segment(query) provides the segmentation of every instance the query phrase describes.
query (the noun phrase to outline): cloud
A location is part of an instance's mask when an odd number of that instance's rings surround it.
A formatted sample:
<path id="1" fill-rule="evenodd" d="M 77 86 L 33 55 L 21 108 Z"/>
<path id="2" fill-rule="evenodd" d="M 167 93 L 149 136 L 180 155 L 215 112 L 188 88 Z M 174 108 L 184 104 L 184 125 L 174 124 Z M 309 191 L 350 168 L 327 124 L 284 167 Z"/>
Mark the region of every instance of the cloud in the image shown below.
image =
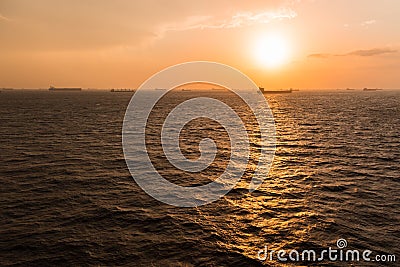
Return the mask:
<path id="1" fill-rule="evenodd" d="M 291 19 L 296 17 L 297 13 L 290 9 L 286 8 L 282 8 L 275 11 L 267 11 L 258 13 L 246 12 L 242 13 L 238 13 L 233 16 L 227 21 L 221 24 L 220 23 L 220 27 L 228 28 L 232 28 L 244 26 L 250 26 L 256 24 L 265 24 L 269 23 L 274 20 Z"/>
<path id="2" fill-rule="evenodd" d="M 296 17 L 297 13 L 291 9 L 287 8 L 279 8 L 281 9 L 261 12 L 238 12 L 226 18 L 217 18 L 213 16 L 192 16 L 185 19 L 185 20 L 178 23 L 166 24 L 160 27 L 159 34 L 163 36 L 165 32 L 172 31 L 180 31 L 202 29 L 223 29 L 236 28 L 250 26 L 260 24 L 267 24 L 275 20 L 291 19 Z"/>
<path id="3" fill-rule="evenodd" d="M 8 21 L 8 22 L 12 20 L 10 19 L 9 18 L 4 16 L 1 14 L 0 15 L 0 21 Z"/>
<path id="4" fill-rule="evenodd" d="M 387 48 L 373 48 L 375 49 L 359 50 L 351 51 L 351 52 L 343 54 L 338 54 L 318 53 L 310 54 L 306 57 L 310 58 L 323 59 L 328 58 L 334 56 L 341 56 L 339 57 L 348 56 L 358 56 L 367 57 L 378 56 L 384 54 L 392 53 L 396 53 L 399 51 L 398 50 Z"/>
<path id="5" fill-rule="evenodd" d="M 378 21 L 374 19 L 370 19 L 370 20 L 363 21 L 359 23 L 355 24 L 351 24 L 347 23 L 343 24 L 343 27 L 346 29 L 354 28 L 353 29 L 356 27 L 362 27 L 367 28 L 372 25 L 377 24 Z"/>
<path id="6" fill-rule="evenodd" d="M 343 55 L 347 56 L 345 55 L 352 56 L 362 56 L 366 57 L 371 56 L 375 56 L 390 53 L 395 53 L 398 51 L 393 49 L 387 48 L 374 48 L 376 49 L 362 50 L 356 50 Z"/>
<path id="7" fill-rule="evenodd" d="M 372 20 L 368 20 L 361 23 L 361 26 L 367 26 L 372 25 L 377 23 L 378 22 L 374 19 L 370 19 Z"/>
<path id="8" fill-rule="evenodd" d="M 332 55 L 325 53 L 314 53 L 316 54 L 312 54 L 308 55 L 308 58 L 316 58 L 321 59 L 330 57 Z"/>

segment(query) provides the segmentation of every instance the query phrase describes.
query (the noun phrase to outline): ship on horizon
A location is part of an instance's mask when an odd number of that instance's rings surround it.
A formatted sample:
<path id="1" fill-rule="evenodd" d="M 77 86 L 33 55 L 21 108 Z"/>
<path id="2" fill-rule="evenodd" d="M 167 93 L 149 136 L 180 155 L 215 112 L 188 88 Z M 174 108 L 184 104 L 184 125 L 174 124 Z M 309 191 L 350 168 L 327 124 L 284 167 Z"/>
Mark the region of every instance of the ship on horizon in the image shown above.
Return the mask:
<path id="1" fill-rule="evenodd" d="M 111 89 L 110 92 L 134 92 L 137 90 L 133 89 Z"/>
<path id="2" fill-rule="evenodd" d="M 48 90 L 51 91 L 80 91 L 83 89 L 81 88 L 71 88 L 73 87 L 69 88 L 65 87 L 66 88 L 57 88 L 53 86 L 50 86 Z"/>
<path id="3" fill-rule="evenodd" d="M 287 90 L 265 90 L 264 88 L 260 87 L 259 86 L 260 91 L 264 94 L 277 94 L 288 93 L 292 93 L 293 91 L 293 89 L 291 88 Z"/>
<path id="4" fill-rule="evenodd" d="M 379 91 L 384 89 L 374 88 L 376 89 L 370 88 L 363 88 L 363 91 Z"/>

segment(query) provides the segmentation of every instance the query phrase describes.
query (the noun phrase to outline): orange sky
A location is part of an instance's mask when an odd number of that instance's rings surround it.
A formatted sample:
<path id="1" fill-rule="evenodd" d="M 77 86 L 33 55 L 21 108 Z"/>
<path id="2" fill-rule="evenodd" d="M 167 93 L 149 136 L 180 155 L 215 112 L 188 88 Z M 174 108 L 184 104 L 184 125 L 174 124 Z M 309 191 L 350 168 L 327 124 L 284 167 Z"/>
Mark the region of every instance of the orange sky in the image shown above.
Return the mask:
<path id="1" fill-rule="evenodd" d="M 242 71 L 261 86 L 268 88 L 360 88 L 365 87 L 400 88 L 400 1 L 394 0 L 370 1 L 323 1 L 319 0 L 253 1 L 192 1 L 174 0 L 170 1 L 152 0 L 147 1 L 61 0 L 0 0 L 0 87 L 46 88 L 51 84 L 58 86 L 77 86 L 87 88 L 137 87 L 151 75 L 170 65 L 195 60 L 210 60 L 230 65 Z M 279 51 L 270 52 L 276 48 L 267 45 L 270 36 L 278 36 L 285 49 L 282 53 L 284 57 L 274 66 L 262 63 L 275 57 Z"/>

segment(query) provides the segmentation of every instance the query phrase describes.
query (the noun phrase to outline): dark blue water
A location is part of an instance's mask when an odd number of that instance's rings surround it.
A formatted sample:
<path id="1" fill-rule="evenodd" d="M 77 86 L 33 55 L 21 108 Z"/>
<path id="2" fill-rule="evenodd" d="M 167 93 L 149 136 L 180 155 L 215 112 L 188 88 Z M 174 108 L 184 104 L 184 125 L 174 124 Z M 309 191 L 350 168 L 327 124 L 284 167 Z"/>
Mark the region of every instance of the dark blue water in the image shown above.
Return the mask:
<path id="1" fill-rule="evenodd" d="M 247 177 L 233 190 L 219 201 L 197 208 L 175 208 L 156 201 L 141 190 L 131 177 L 124 160 L 121 142 L 121 128 L 125 110 L 131 97 L 129 93 L 91 92 L 5 91 L 0 94 L 0 265 L 43 266 L 63 265 L 98 266 L 124 265 L 129 266 L 263 266 L 307 265 L 347 266 L 351 263 L 323 261 L 318 263 L 302 262 L 283 263 L 276 260 L 262 262 L 257 259 L 257 252 L 266 245 L 271 249 L 319 249 L 336 246 L 336 239 L 345 238 L 350 249 L 372 250 L 374 254 L 393 254 L 400 258 L 400 151 L 400 92 L 393 91 L 365 92 L 298 92 L 267 97 L 275 117 L 277 132 L 277 150 L 273 165 L 267 179 L 259 190 L 249 194 Z M 361 262 L 351 262 L 355 266 L 379 266 L 384 264 Z M 186 150 L 198 144 L 186 141 Z"/>

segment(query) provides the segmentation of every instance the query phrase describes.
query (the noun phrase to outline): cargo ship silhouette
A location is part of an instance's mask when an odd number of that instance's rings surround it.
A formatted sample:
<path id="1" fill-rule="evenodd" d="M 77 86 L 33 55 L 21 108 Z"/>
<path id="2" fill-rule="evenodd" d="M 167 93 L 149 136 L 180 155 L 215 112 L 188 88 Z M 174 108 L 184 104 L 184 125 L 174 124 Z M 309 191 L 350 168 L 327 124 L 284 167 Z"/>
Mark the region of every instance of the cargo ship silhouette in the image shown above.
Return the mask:
<path id="1" fill-rule="evenodd" d="M 259 86 L 260 91 L 264 94 L 275 94 L 288 93 L 292 93 L 293 91 L 293 89 L 291 88 L 287 90 L 265 90 L 264 88 L 260 87 Z"/>
<path id="2" fill-rule="evenodd" d="M 134 92 L 137 90 L 133 89 L 111 89 L 110 92 Z"/>
<path id="3" fill-rule="evenodd" d="M 50 86 L 48 90 L 51 91 L 80 91 L 83 89 L 81 88 L 57 88 L 53 86 Z"/>
<path id="4" fill-rule="evenodd" d="M 383 89 L 375 88 L 377 89 L 368 88 L 364 88 L 363 91 L 380 91 Z"/>

